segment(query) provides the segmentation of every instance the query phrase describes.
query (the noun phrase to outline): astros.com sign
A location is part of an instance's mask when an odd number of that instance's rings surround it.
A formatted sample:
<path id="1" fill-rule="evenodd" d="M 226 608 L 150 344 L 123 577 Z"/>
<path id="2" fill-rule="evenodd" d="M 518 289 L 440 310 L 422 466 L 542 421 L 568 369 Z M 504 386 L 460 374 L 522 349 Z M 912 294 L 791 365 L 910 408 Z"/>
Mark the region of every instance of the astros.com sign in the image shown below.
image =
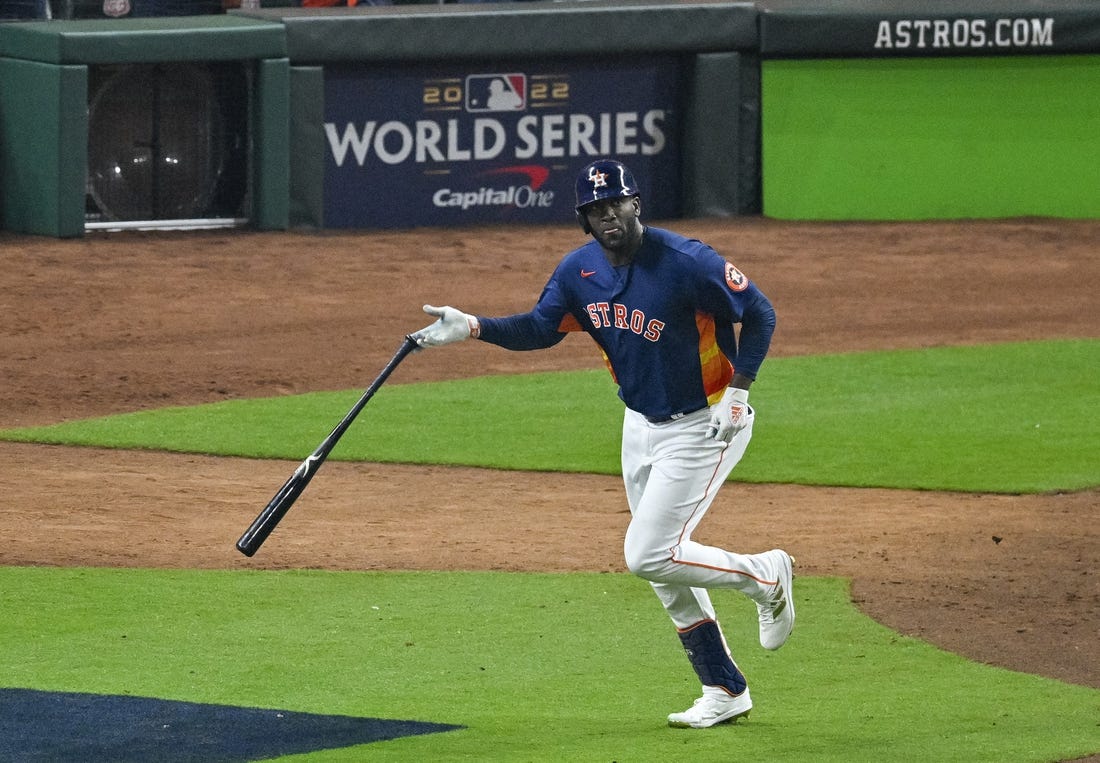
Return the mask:
<path id="1" fill-rule="evenodd" d="M 589 64 L 553 65 L 521 71 L 497 67 L 468 72 L 443 71 L 426 65 L 394 69 L 361 65 L 326 72 L 326 165 L 324 217 L 326 227 L 403 227 L 516 220 L 530 222 L 563 221 L 572 217 L 572 186 L 575 173 L 594 157 L 616 156 L 630 163 L 646 192 L 645 177 L 655 179 L 645 198 L 650 216 L 675 216 L 679 207 L 678 120 L 675 108 L 678 98 L 679 69 L 674 59 L 657 59 L 642 65 Z"/>

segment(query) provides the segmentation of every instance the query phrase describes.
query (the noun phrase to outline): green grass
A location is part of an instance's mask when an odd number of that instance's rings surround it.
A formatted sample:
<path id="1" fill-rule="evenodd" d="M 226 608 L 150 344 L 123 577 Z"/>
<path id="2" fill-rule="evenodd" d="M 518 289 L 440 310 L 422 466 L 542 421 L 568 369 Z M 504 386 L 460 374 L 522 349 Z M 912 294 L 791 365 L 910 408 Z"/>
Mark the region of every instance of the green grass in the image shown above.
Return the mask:
<path id="1" fill-rule="evenodd" d="M 768 360 L 751 397 L 759 412 L 753 445 L 733 476 L 738 481 L 1015 493 L 1081 489 L 1100 485 L 1100 383 L 1100 340 L 1070 340 L 776 359 Z M 338 445 L 332 459 L 466 465 L 508 469 L 618 474 L 622 407 L 605 370 L 477 378 L 443 383 L 383 386 Z M 359 397 L 359 389 L 165 409 L 35 428 L 0 430 L 0 439 L 300 460 L 311 452 Z M 405 362 L 446 362 L 423 353 Z"/>
<path id="2" fill-rule="evenodd" d="M 883 628 L 854 610 L 842 579 L 799 579 L 799 627 L 780 653 L 764 652 L 756 643 L 755 608 L 736 593 L 714 592 L 731 646 L 751 682 L 756 708 L 748 722 L 701 733 L 666 728 L 665 714 L 689 706 L 699 688 L 665 615 L 646 583 L 622 574 L 370 573 L 49 569 L 0 567 L 0 673 L 4 686 L 113 694 L 458 724 L 462 730 L 287 758 L 299 761 L 635 761 L 764 759 L 770 761 L 1054 761 L 1100 752 L 1100 691 L 972 663 Z M 754 443 L 735 476 L 736 480 L 1017 492 L 1097 486 L 1100 341 L 1082 340 L 769 360 L 752 398 L 760 413 Z M 605 371 L 384 386 L 337 448 L 335 458 L 617 474 L 621 406 Z M 359 398 L 355 390 L 160 410 L 0 433 L 1 439 L 301 460 Z M 430 362 L 426 353 L 405 362 Z"/>
<path id="3" fill-rule="evenodd" d="M 626 574 L 397 573 L 262 572 L 1 568 L 0 670 L 7 686 L 122 694 L 315 712 L 464 724 L 464 730 L 294 757 L 311 761 L 627 761 L 764 759 L 770 761 L 1048 761 L 1100 751 L 1100 692 L 976 664 L 891 632 L 858 613 L 850 603 L 845 580 L 799 580 L 799 627 L 781 652 L 765 652 L 756 643 L 755 608 L 736 593 L 715 592 L 731 647 L 751 681 L 756 708 L 747 722 L 702 733 L 666 728 L 663 716 L 690 704 L 698 689 L 678 640 L 647 584 Z"/>

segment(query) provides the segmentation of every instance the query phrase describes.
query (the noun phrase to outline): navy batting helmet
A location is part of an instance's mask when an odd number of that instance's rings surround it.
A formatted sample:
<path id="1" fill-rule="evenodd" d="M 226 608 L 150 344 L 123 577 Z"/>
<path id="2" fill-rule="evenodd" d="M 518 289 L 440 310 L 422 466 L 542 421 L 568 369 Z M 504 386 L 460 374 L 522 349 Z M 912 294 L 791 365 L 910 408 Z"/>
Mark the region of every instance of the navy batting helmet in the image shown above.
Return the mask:
<path id="1" fill-rule="evenodd" d="M 591 163 L 582 170 L 576 181 L 576 208 L 579 212 L 583 207 L 602 199 L 626 197 L 638 195 L 638 190 L 632 173 L 620 162 L 607 159 L 601 159 Z"/>
<path id="2" fill-rule="evenodd" d="M 603 159 L 593 162 L 586 166 L 577 177 L 575 188 L 576 194 L 576 209 L 579 223 L 586 234 L 591 232 L 584 215 L 583 208 L 593 203 L 605 199 L 639 196 L 637 185 L 630 170 L 617 160 Z"/>

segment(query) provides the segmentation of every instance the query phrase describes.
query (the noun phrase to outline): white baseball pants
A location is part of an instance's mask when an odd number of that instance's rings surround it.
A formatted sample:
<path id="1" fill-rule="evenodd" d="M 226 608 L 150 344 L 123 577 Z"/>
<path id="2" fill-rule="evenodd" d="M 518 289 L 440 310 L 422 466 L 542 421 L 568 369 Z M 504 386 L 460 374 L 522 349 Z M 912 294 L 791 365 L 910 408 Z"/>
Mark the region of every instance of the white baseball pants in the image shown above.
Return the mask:
<path id="1" fill-rule="evenodd" d="M 752 436 L 754 416 L 750 409 L 748 425 L 728 444 L 706 437 L 711 409 L 705 408 L 675 420 L 653 425 L 645 417 L 629 409 L 625 412 L 621 455 L 624 480 L 631 518 L 624 540 L 625 558 L 629 571 L 649 581 L 678 629 L 687 628 L 705 619 L 717 619 L 706 588 L 734 588 L 755 600 L 767 595 L 766 573 L 756 556 L 736 553 L 692 541 L 692 535 L 735 465 L 740 461 Z"/>

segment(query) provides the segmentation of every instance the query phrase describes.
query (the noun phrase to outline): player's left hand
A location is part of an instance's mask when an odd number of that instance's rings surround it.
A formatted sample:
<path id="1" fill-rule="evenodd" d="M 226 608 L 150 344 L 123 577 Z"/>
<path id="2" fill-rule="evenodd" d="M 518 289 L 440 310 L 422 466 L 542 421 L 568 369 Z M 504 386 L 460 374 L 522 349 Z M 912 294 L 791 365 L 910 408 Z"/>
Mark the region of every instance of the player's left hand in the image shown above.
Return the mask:
<path id="1" fill-rule="evenodd" d="M 420 347 L 436 347 L 464 340 L 472 336 L 477 336 L 479 327 L 477 318 L 450 306 L 440 307 L 425 305 L 423 311 L 438 318 L 434 323 L 416 332 L 412 336 Z"/>
<path id="2" fill-rule="evenodd" d="M 749 421 L 748 390 L 729 386 L 725 391 L 721 400 L 713 406 L 708 432 L 708 436 L 721 441 L 730 442 L 736 434 L 746 427 Z"/>

